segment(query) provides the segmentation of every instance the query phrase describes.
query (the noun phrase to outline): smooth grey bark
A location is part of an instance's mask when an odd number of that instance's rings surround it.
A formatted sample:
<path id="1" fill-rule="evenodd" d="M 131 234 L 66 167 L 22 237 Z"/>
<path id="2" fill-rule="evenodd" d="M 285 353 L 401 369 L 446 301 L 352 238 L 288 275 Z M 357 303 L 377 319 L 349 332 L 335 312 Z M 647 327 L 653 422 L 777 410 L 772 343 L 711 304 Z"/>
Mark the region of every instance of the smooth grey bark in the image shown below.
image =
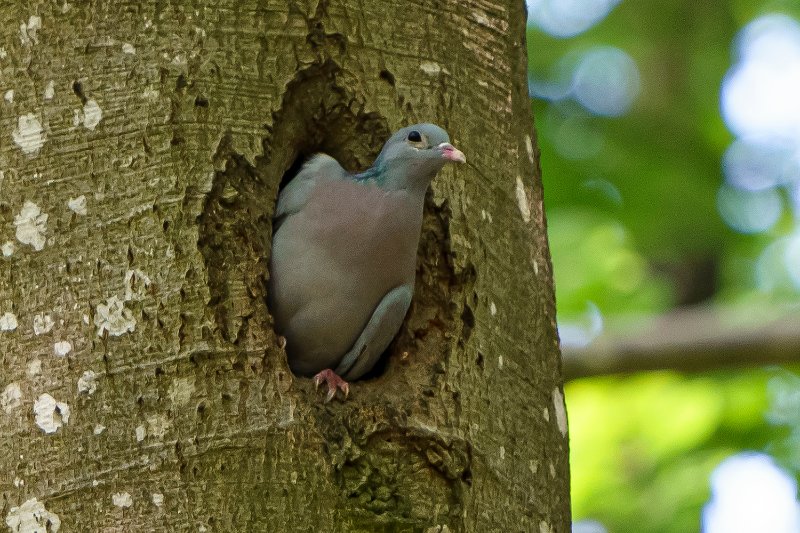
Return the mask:
<path id="1" fill-rule="evenodd" d="M 2 516 L 12 530 L 38 527 L 68 531 L 569 531 L 567 435 L 536 143 L 527 95 L 524 4 L 448 1 L 426 4 L 342 1 L 240 1 L 64 2 L 52 0 L 0 7 L 0 78 L 5 97 L 0 106 L 0 486 Z M 385 364 L 372 378 L 352 384 L 350 400 L 325 405 L 309 380 L 292 376 L 272 326 L 265 300 L 272 209 L 281 180 L 308 154 L 324 150 L 353 170 L 367 167 L 392 129 L 417 121 L 439 122 L 467 154 L 469 165 L 442 171 L 427 199 L 414 304 Z"/>

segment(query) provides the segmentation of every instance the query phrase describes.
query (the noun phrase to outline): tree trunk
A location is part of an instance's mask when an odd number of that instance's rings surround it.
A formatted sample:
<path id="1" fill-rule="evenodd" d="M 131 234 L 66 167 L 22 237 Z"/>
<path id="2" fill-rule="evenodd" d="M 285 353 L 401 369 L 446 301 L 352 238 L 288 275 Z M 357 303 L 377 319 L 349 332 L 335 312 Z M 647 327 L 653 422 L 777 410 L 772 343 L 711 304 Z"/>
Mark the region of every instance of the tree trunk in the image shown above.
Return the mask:
<path id="1" fill-rule="evenodd" d="M 536 147 L 527 92 L 523 3 L 440 2 L 423 5 L 382 1 L 245 1 L 72 2 L 51 0 L 1 9 L 0 61 L 2 136 L 0 144 L 0 511 L 11 530 L 116 531 L 569 531 L 567 434 Z M 434 121 L 447 129 L 470 163 L 441 172 L 427 199 L 414 304 L 382 367 L 369 379 L 352 384 L 350 400 L 325 404 L 309 379 L 292 376 L 272 326 L 265 295 L 273 206 L 282 178 L 314 151 L 328 152 L 351 170 L 367 168 L 392 130 L 415 121 Z"/>

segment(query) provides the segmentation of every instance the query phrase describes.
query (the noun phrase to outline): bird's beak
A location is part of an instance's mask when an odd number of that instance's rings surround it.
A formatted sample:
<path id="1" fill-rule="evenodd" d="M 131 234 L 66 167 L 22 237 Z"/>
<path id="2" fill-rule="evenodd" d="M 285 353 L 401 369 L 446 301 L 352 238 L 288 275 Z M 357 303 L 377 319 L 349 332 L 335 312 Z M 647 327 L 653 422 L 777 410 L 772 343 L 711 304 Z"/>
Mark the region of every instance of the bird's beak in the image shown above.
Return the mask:
<path id="1" fill-rule="evenodd" d="M 447 160 L 455 162 L 466 163 L 466 158 L 464 153 L 457 149 L 452 145 L 448 143 L 442 143 L 436 147 L 442 152 L 442 157 Z"/>

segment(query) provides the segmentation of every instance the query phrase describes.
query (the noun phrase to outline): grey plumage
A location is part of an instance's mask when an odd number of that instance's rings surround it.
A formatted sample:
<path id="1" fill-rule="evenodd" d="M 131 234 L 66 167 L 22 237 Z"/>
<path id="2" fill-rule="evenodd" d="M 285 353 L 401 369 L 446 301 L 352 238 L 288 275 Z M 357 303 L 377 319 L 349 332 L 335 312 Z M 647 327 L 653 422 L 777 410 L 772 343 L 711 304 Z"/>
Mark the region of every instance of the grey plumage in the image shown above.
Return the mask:
<path id="1" fill-rule="evenodd" d="M 464 155 L 450 145 L 447 132 L 432 124 L 419 124 L 401 129 L 388 140 L 371 168 L 360 174 L 350 175 L 330 156 L 319 154 L 310 159 L 296 176 L 280 193 L 276 207 L 270 268 L 269 301 L 278 332 L 286 338 L 289 363 L 294 372 L 308 376 L 328 368 L 347 380 L 357 379 L 372 368 L 399 329 L 410 304 L 414 285 L 416 256 L 420 233 L 425 192 L 431 180 L 447 161 L 464 161 Z"/>

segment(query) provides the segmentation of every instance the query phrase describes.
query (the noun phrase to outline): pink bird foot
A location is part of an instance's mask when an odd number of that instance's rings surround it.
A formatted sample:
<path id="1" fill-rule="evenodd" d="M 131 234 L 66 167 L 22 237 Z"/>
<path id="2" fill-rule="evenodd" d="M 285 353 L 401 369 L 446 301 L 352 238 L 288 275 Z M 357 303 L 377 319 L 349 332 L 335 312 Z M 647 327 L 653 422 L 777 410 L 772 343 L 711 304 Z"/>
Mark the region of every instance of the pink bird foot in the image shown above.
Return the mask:
<path id="1" fill-rule="evenodd" d="M 329 402 L 336 396 L 337 390 L 341 390 L 344 394 L 345 399 L 347 399 L 349 392 L 349 384 L 332 370 L 330 369 L 325 369 L 315 375 L 313 379 L 316 389 L 323 381 L 327 383 L 328 391 L 326 398 L 325 403 Z"/>

